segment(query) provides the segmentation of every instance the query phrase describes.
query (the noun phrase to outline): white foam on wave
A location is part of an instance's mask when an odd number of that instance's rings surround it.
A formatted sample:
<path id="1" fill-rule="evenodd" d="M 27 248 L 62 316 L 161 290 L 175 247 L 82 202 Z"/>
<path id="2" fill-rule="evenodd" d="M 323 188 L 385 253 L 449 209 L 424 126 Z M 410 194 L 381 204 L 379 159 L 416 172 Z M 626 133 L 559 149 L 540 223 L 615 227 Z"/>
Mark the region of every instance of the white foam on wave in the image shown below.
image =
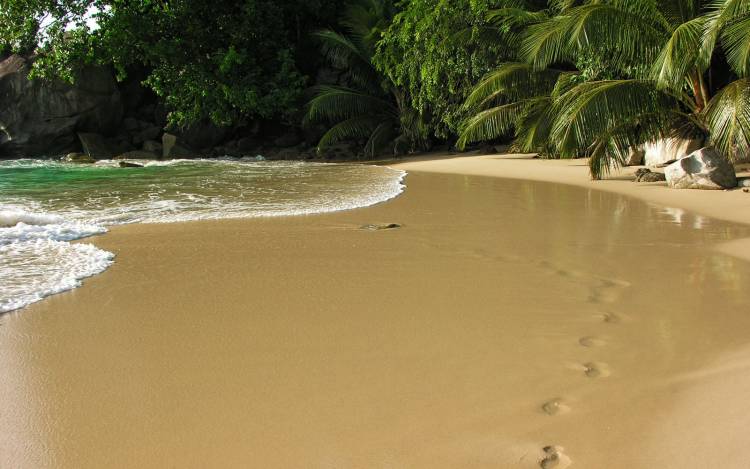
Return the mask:
<path id="1" fill-rule="evenodd" d="M 223 158 L 215 160 L 179 160 L 142 162 L 147 168 L 156 167 L 151 173 L 125 172 L 131 179 L 105 179 L 90 192 L 73 192 L 78 186 L 53 190 L 54 197 L 15 197 L 12 192 L 6 192 L 0 202 L 0 313 L 20 308 L 50 295 L 78 287 L 83 279 L 106 270 L 113 263 L 114 255 L 89 244 L 69 242 L 108 231 L 106 226 L 130 223 L 163 223 L 202 220 L 307 215 L 367 207 L 396 197 L 404 191 L 406 172 L 385 167 L 298 162 L 264 162 Z M 70 167 L 60 163 L 31 160 L 20 160 L 0 167 L 57 168 L 67 171 Z M 118 161 L 99 161 L 91 171 L 107 171 L 119 165 Z M 167 174 L 158 167 L 178 166 Z"/>
<path id="2" fill-rule="evenodd" d="M 42 225 L 60 223 L 64 220 L 62 217 L 56 215 L 41 213 L 32 213 L 22 210 L 0 210 L 0 227 L 12 227 L 20 223 L 23 223 L 29 225 Z"/>
<path id="3" fill-rule="evenodd" d="M 83 279 L 102 272 L 112 264 L 114 255 L 89 244 L 73 244 L 66 242 L 47 239 L 37 239 L 0 246 L 0 280 L 0 313 L 11 311 L 40 300 L 47 296 L 78 287 Z"/>

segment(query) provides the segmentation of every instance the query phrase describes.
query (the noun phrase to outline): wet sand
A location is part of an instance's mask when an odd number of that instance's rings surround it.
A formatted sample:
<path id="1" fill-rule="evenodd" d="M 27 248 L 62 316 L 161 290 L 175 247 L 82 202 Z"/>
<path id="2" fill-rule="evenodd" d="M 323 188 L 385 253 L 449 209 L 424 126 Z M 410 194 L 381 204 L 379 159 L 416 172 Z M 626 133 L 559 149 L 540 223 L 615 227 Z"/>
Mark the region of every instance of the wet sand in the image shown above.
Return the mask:
<path id="1" fill-rule="evenodd" d="M 27 468 L 171 467 L 362 468 L 664 468 L 745 467 L 746 428 L 750 420 L 748 373 L 750 369 L 750 263 L 715 248 L 750 235 L 750 227 L 584 187 L 469 175 L 427 173 L 426 163 L 411 163 L 406 192 L 395 200 L 369 208 L 318 216 L 117 227 L 92 242 L 117 254 L 116 265 L 78 288 L 0 318 L 0 467 Z M 359 229 L 370 223 L 400 223 L 400 229 L 373 231 Z"/>

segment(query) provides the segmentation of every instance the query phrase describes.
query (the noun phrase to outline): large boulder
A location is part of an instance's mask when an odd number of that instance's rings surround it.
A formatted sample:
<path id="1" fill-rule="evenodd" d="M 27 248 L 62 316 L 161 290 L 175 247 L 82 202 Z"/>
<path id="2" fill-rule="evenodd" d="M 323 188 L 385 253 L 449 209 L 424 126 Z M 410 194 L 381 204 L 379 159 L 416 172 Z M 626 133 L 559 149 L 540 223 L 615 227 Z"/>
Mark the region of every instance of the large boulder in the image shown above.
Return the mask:
<path id="1" fill-rule="evenodd" d="M 688 156 L 673 163 L 664 170 L 669 187 L 680 189 L 725 189 L 737 187 L 737 180 L 734 168 L 727 159 L 712 147 L 706 147 L 692 153 Z"/>
<path id="2" fill-rule="evenodd" d="M 172 133 L 178 136 L 181 144 L 185 147 L 201 150 L 212 148 L 223 142 L 227 135 L 227 128 L 218 126 L 205 119 L 191 124 L 184 129 L 176 130 Z"/>
<path id="3" fill-rule="evenodd" d="M 164 133 L 162 136 L 162 152 L 163 158 L 188 158 L 196 156 L 194 152 L 185 146 L 183 146 L 177 136 L 169 133 Z"/>
<path id="4" fill-rule="evenodd" d="M 122 151 L 119 145 L 96 133 L 78 133 L 78 137 L 80 141 L 84 153 L 93 159 L 109 159 Z"/>
<path id="5" fill-rule="evenodd" d="M 702 147 L 704 142 L 700 139 L 665 138 L 654 142 L 646 143 L 644 146 L 645 153 L 643 158 L 645 166 L 660 166 L 685 157 Z"/>
<path id="6" fill-rule="evenodd" d="M 123 117 L 123 109 L 119 91 L 112 74 L 108 69 L 99 67 L 86 68 L 77 73 L 74 85 L 58 81 L 29 80 L 28 75 L 32 60 L 15 54 L 0 62 L 0 143 L 0 156 L 37 156 L 62 154 L 79 150 L 80 146 L 76 136 L 76 132 L 90 132 L 111 135 L 117 131 Z"/>

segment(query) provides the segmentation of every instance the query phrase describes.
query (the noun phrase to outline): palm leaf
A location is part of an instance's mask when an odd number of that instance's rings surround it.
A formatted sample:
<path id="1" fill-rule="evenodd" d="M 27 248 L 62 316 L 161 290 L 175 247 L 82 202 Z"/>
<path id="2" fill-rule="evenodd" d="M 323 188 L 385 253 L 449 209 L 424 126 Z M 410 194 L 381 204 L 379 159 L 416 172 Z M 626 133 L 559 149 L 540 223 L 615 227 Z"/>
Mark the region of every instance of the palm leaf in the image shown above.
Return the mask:
<path id="1" fill-rule="evenodd" d="M 321 86 L 316 88 L 316 93 L 312 100 L 307 104 L 306 122 L 333 121 L 350 118 L 365 114 L 396 114 L 396 108 L 389 102 L 362 91 L 343 87 Z"/>
<path id="2" fill-rule="evenodd" d="M 710 142 L 725 155 L 734 160 L 744 159 L 750 157 L 750 78 L 743 78 L 727 85 L 710 101 L 704 112 L 708 128 L 710 132 Z"/>

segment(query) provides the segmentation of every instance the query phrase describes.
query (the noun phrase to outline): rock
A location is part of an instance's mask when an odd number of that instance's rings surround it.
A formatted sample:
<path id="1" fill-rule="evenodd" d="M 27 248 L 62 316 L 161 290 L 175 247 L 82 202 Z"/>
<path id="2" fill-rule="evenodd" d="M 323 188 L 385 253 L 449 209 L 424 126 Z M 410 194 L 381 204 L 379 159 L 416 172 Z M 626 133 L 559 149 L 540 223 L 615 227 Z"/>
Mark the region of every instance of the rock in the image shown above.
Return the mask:
<path id="1" fill-rule="evenodd" d="M 490 145 L 486 145 L 482 147 L 481 147 L 479 151 L 480 154 L 485 155 L 497 154 L 498 153 L 496 148 L 495 147 L 495 146 Z"/>
<path id="2" fill-rule="evenodd" d="M 685 157 L 689 155 L 703 146 L 703 139 L 698 139 L 665 138 L 654 142 L 644 144 L 644 164 L 647 166 L 658 166 L 667 164 Z"/>
<path id="3" fill-rule="evenodd" d="M 161 134 L 163 130 L 159 127 L 151 125 L 144 128 L 139 132 L 135 133 L 133 137 L 133 143 L 137 145 L 141 144 L 146 141 L 151 140 L 156 140 Z"/>
<path id="4" fill-rule="evenodd" d="M 163 148 L 162 144 L 154 140 L 147 140 L 143 143 L 142 150 L 144 151 L 151 152 L 160 155 L 163 153 Z"/>
<path id="5" fill-rule="evenodd" d="M 401 225 L 396 223 L 391 223 L 387 224 L 367 224 L 360 227 L 360 229 L 372 231 L 387 230 L 396 229 L 401 228 Z"/>
<path id="6" fill-rule="evenodd" d="M 738 187 L 743 187 L 750 188 L 750 178 L 740 178 L 742 179 L 738 179 L 738 183 L 737 184 Z"/>
<path id="7" fill-rule="evenodd" d="M 116 159 L 141 159 L 150 160 L 159 159 L 159 156 L 156 154 L 151 152 L 140 150 L 134 150 L 136 151 L 131 151 L 119 154 L 113 158 Z"/>
<path id="8" fill-rule="evenodd" d="M 677 161 L 668 166 L 665 171 L 666 177 L 669 187 L 679 189 L 729 189 L 737 186 L 737 180 L 734 168 L 727 159 L 712 147 L 706 147 L 692 153 L 688 156 Z"/>
<path id="9" fill-rule="evenodd" d="M 626 160 L 626 166 L 636 166 L 644 164 L 644 162 L 646 151 L 643 147 L 639 147 L 631 149 Z"/>
<path id="10" fill-rule="evenodd" d="M 108 159 L 120 152 L 119 144 L 109 141 L 101 135 L 94 133 L 78 133 L 78 137 L 84 152 L 90 157 L 96 159 Z"/>
<path id="11" fill-rule="evenodd" d="M 258 147 L 258 143 L 254 138 L 250 137 L 245 137 L 236 141 L 236 147 L 238 151 L 243 152 L 248 152 Z"/>
<path id="12" fill-rule="evenodd" d="M 280 160 L 294 160 L 299 159 L 300 153 L 296 149 L 290 148 L 287 148 L 280 150 L 275 154 L 273 159 Z"/>
<path id="13" fill-rule="evenodd" d="M 33 60 L 17 55 L 11 55 L 0 62 L 0 132 L 0 155 L 33 157 L 47 155 L 57 155 L 79 150 L 80 146 L 75 132 L 90 132 L 113 136 L 120 127 L 123 111 L 120 93 L 111 71 L 102 67 L 89 67 L 77 72 L 74 85 L 58 81 L 28 80 L 28 74 Z"/>
<path id="14" fill-rule="evenodd" d="M 273 142 L 274 146 L 282 148 L 286 148 L 295 146 L 303 140 L 295 129 L 291 129 L 277 138 Z"/>
<path id="15" fill-rule="evenodd" d="M 190 125 L 184 129 L 173 133 L 179 137 L 180 145 L 184 148 L 191 148 L 203 150 L 215 147 L 225 139 L 227 132 L 227 128 L 219 127 L 207 120 L 203 120 Z"/>
<path id="16" fill-rule="evenodd" d="M 177 136 L 165 132 L 162 137 L 163 155 L 164 158 L 187 158 L 195 156 L 193 151 L 179 144 Z"/>
<path id="17" fill-rule="evenodd" d="M 138 120 L 134 118 L 130 117 L 123 119 L 123 123 L 122 124 L 124 129 L 130 132 L 133 132 L 139 130 L 140 126 Z"/>
<path id="18" fill-rule="evenodd" d="M 140 168 L 144 167 L 144 165 L 137 163 L 130 162 L 124 161 L 120 161 L 119 163 L 119 167 L 124 168 Z"/>
<path id="19" fill-rule="evenodd" d="M 95 163 L 95 160 L 88 155 L 87 154 L 74 152 L 75 153 L 70 153 L 65 156 L 62 161 L 72 163 Z"/>
<path id="20" fill-rule="evenodd" d="M 653 172 L 651 170 L 644 168 L 639 168 L 635 173 L 635 182 L 656 182 L 665 181 L 666 177 L 663 173 Z"/>

